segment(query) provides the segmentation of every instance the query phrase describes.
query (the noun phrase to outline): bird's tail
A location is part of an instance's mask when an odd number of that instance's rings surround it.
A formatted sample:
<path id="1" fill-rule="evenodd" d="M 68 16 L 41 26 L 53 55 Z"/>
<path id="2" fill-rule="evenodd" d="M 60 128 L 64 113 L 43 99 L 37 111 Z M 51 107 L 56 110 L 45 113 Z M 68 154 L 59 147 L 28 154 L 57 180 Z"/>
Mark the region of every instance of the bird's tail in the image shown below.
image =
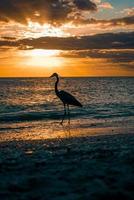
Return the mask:
<path id="1" fill-rule="evenodd" d="M 79 107 L 83 107 L 83 106 L 78 100 L 78 105 Z"/>

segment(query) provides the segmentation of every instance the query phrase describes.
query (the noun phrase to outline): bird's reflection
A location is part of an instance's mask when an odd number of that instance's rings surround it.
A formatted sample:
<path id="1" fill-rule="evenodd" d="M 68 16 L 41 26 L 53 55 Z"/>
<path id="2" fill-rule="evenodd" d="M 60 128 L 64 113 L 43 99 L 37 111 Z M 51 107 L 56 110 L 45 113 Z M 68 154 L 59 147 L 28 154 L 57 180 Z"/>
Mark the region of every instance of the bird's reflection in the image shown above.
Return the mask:
<path id="1" fill-rule="evenodd" d="M 70 138 L 71 136 L 71 128 L 70 124 L 69 124 L 65 126 L 61 126 L 63 127 L 63 131 L 66 138 Z"/>

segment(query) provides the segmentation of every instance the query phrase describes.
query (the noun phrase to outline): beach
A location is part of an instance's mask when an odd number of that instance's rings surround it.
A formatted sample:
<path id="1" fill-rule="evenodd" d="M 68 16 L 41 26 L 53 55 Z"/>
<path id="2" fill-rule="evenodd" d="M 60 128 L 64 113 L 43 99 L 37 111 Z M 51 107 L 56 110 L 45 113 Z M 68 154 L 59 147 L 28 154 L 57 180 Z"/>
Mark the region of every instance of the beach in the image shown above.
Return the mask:
<path id="1" fill-rule="evenodd" d="M 134 200 L 134 0 L 37 0 L 0 0 L 0 200 Z"/>
<path id="2" fill-rule="evenodd" d="M 55 199 L 59 200 L 64 199 L 70 200 L 81 199 L 89 199 L 93 200 L 102 199 L 117 200 L 115 199 L 129 200 L 133 199 L 134 195 L 134 139 L 134 134 L 112 134 L 114 135 L 109 135 L 78 137 L 72 137 L 57 139 L 35 140 L 28 140 L 0 141 L 0 199 L 5 200 L 12 199 L 10 200 L 22 199 L 26 200 L 31 199 L 51 200 Z"/>
<path id="3" fill-rule="evenodd" d="M 64 111 L 63 105 L 56 96 L 54 90 L 54 83 L 47 78 L 14 78 L 0 79 L 0 175 L 0 200 L 87 200 L 133 200 L 134 194 L 134 121 L 134 96 L 133 92 L 134 86 L 134 78 L 90 78 L 62 78 L 60 88 L 73 94 L 82 104 L 83 108 L 70 107 L 70 112 L 71 122 L 69 125 L 67 115 L 62 126 L 61 122 Z"/>

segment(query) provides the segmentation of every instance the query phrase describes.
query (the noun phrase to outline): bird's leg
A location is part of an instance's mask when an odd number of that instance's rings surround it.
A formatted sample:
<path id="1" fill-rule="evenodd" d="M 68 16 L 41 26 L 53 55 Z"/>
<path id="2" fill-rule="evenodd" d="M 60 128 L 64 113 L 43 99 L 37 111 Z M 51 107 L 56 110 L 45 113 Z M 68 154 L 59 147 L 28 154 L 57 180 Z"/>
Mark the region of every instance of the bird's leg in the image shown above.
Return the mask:
<path id="1" fill-rule="evenodd" d="M 69 105 L 67 105 L 68 109 L 68 122 L 70 125 L 70 114 Z"/>
<path id="2" fill-rule="evenodd" d="M 62 119 L 61 124 L 62 125 L 66 115 L 66 105 L 64 103 L 64 114 Z"/>

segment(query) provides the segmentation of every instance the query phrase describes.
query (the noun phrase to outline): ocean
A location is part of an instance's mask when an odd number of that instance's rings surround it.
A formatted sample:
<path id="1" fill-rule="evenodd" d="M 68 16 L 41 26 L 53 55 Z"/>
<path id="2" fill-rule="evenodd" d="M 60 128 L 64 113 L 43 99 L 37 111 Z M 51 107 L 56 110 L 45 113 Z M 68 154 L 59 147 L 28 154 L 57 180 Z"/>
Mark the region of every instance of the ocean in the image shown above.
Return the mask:
<path id="1" fill-rule="evenodd" d="M 65 90 L 73 95 L 81 102 L 83 106 L 82 108 L 70 106 L 71 118 L 71 122 L 70 126 L 66 118 L 63 126 L 60 124 L 64 110 L 63 105 L 56 95 L 54 91 L 55 79 L 45 78 L 1 78 L 0 81 L 0 138 L 5 140 L 20 139 L 39 139 L 61 137 L 87 135 L 114 133 L 131 133 L 134 129 L 134 78 L 121 77 L 111 78 L 91 78 L 87 77 L 83 78 L 66 78 L 60 77 L 59 90 Z"/>

